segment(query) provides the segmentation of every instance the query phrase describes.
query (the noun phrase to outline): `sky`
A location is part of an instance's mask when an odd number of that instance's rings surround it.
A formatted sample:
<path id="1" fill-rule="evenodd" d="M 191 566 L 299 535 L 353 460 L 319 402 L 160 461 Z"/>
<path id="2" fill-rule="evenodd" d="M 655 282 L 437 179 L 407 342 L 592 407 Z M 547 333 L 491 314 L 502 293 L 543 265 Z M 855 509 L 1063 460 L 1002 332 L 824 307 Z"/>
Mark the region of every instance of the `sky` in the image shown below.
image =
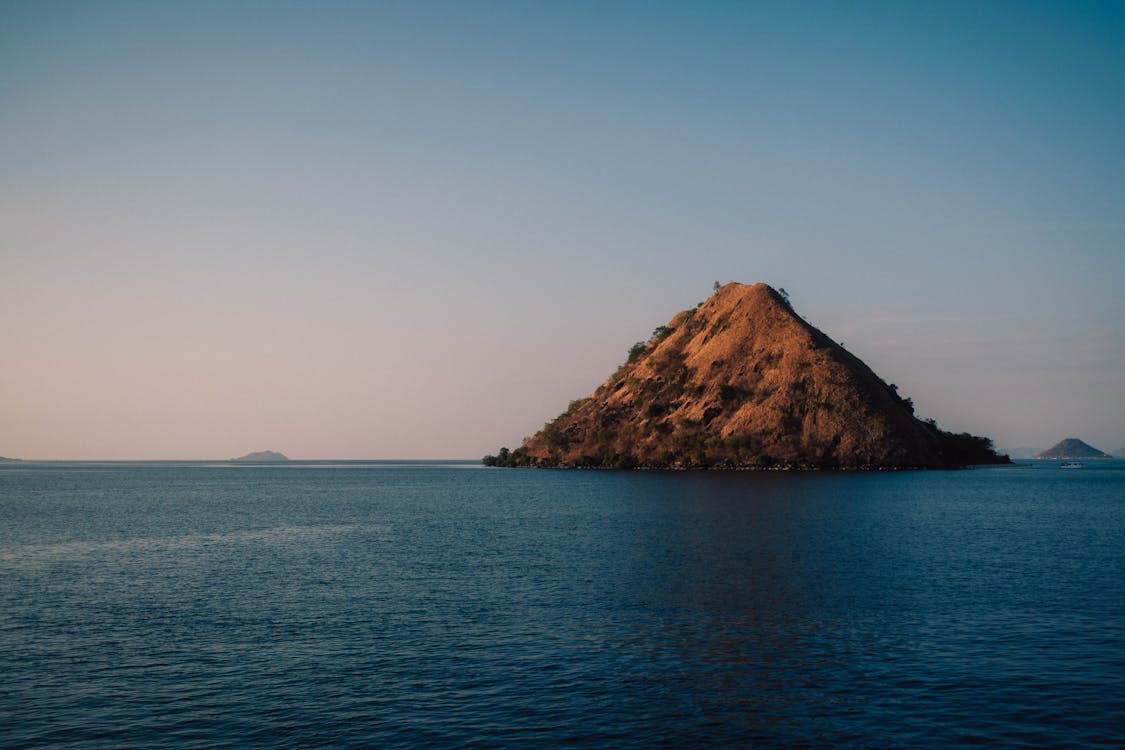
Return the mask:
<path id="1" fill-rule="evenodd" d="M 1043 448 L 1072 435 L 1110 452 L 1125 442 L 1125 4 L 1073 2 L 702 3 L 628 2 L 0 2 L 0 455 L 32 459 L 210 459 L 272 448 L 295 458 L 473 458 L 519 442 L 614 372 L 631 344 L 710 294 L 713 281 L 765 282 L 787 289 L 795 308 L 914 400 L 918 413 L 949 429 L 991 436 L 1001 448 Z"/>

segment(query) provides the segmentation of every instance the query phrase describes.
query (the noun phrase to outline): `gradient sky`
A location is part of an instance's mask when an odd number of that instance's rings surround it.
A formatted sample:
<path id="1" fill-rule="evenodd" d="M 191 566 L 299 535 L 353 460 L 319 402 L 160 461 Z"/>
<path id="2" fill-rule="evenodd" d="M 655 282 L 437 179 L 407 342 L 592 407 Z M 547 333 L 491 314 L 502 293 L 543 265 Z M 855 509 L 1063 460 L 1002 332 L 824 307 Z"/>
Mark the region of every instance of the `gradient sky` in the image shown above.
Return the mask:
<path id="1" fill-rule="evenodd" d="M 713 281 L 763 281 L 788 289 L 795 307 L 948 429 L 991 435 L 1000 447 L 1045 447 L 1073 435 L 1109 451 L 1125 444 L 1125 4 L 1113 2 L 756 3 L 342 2 L 34 2 L 0 3 L 0 455 L 43 459 L 222 458 L 270 448 L 296 458 L 478 457 L 530 434 L 613 372 L 632 343 L 710 293 Z"/>

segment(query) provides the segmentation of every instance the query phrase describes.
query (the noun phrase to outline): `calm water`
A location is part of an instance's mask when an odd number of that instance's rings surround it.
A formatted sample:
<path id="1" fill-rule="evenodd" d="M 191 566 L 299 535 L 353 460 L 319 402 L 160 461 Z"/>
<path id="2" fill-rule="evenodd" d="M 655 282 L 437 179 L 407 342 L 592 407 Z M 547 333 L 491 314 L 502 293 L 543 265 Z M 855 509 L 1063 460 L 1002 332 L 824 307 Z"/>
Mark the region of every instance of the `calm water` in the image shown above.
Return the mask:
<path id="1" fill-rule="evenodd" d="M 41 464 L 0 467 L 0 747 L 57 747 L 720 746 L 1122 746 L 1125 742 L 1125 462 L 1088 462 L 1080 471 L 1042 464 L 952 472 L 857 474 L 705 473 L 607 473 L 488 469 L 466 464 L 301 464 L 267 467 L 195 464 Z"/>

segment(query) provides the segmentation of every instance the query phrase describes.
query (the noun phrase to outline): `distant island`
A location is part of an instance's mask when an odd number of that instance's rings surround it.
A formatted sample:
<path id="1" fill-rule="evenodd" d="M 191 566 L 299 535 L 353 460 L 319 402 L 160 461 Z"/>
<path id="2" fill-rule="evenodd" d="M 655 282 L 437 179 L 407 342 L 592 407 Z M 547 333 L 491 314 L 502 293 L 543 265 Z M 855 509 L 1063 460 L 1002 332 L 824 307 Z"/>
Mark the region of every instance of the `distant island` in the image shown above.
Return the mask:
<path id="1" fill-rule="evenodd" d="M 1113 457 L 1077 438 L 1066 438 L 1055 445 L 1051 448 L 1036 455 L 1036 459 L 1077 459 L 1100 458 L 1110 458 Z"/>
<path id="2" fill-rule="evenodd" d="M 265 451 L 253 452 L 237 458 L 230 459 L 231 461 L 240 462 L 283 462 L 291 460 L 281 453 L 267 450 Z"/>
<path id="3" fill-rule="evenodd" d="M 11 458 L 5 457 L 0 456 L 0 463 L 17 463 L 22 462 L 22 459 Z"/>
<path id="4" fill-rule="evenodd" d="M 590 396 L 572 402 L 567 410 L 514 450 L 503 449 L 482 459 L 486 465 L 576 468 L 839 468 L 843 469 L 936 468 L 1011 462 L 994 451 L 988 438 L 945 432 L 932 421 L 915 418 L 913 403 L 836 342 L 801 318 L 792 308 L 785 293 L 765 284 L 729 283 L 695 308 L 682 311 L 629 350 L 626 362 Z"/>

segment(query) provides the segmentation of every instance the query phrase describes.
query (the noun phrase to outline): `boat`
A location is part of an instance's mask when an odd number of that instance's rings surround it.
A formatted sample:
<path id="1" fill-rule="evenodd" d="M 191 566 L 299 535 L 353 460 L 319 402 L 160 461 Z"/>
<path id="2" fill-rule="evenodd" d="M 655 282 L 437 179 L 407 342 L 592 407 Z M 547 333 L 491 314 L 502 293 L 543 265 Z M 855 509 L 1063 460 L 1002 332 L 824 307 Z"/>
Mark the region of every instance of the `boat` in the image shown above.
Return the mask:
<path id="1" fill-rule="evenodd" d="M 1067 469 L 1073 469 L 1082 468 L 1084 464 L 1077 462 L 1063 462 L 1060 466 L 1060 468 Z"/>

